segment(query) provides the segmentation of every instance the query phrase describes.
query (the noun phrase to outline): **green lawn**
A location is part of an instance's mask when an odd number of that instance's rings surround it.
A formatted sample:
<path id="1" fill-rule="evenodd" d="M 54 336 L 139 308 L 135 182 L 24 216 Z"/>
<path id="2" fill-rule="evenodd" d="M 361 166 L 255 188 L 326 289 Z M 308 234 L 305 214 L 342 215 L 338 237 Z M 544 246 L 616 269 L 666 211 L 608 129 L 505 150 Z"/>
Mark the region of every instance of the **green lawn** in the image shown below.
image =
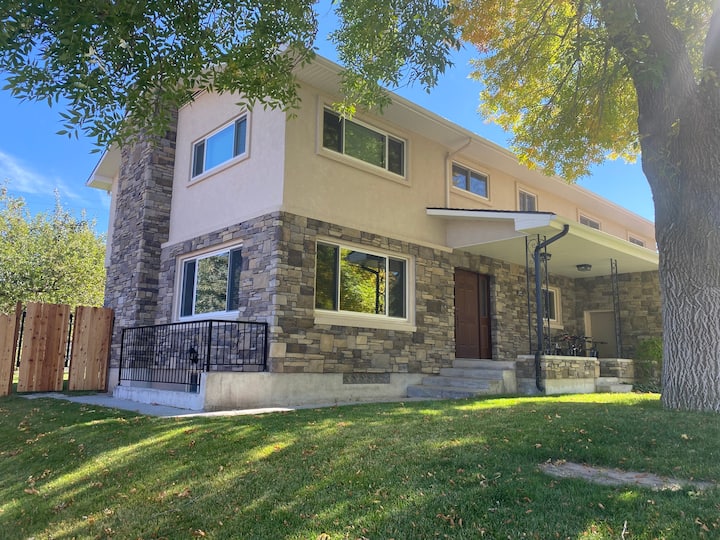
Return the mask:
<path id="1" fill-rule="evenodd" d="M 538 463 L 557 459 L 720 482 L 720 415 L 668 412 L 660 408 L 657 395 L 624 394 L 536 398 L 421 402 L 330 408 L 261 416 L 170 419 L 139 417 L 127 412 L 51 400 L 0 399 L 0 536 L 6 539 L 133 538 L 368 539 L 501 538 L 720 538 L 720 490 L 656 492 L 628 487 L 602 487 L 575 480 L 556 480 L 538 471 Z"/>

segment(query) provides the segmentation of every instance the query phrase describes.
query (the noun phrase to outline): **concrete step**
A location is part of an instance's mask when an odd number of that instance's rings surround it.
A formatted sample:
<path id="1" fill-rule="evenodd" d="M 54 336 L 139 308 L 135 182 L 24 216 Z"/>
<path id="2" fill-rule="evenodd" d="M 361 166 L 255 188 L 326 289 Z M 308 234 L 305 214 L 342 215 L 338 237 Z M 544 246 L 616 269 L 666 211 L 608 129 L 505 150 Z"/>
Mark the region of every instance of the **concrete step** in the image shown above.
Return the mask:
<path id="1" fill-rule="evenodd" d="M 632 392 L 633 387 L 631 384 L 621 383 L 610 384 L 596 383 L 596 391 L 599 393 L 627 393 Z"/>
<path id="2" fill-rule="evenodd" d="M 463 389 L 480 390 L 493 390 L 499 392 L 501 391 L 503 382 L 501 378 L 493 380 L 474 378 L 439 376 L 431 376 L 423 378 L 422 386 L 431 386 L 435 387 L 439 386 Z"/>
<path id="3" fill-rule="evenodd" d="M 457 358 L 453 360 L 453 367 L 456 368 L 484 369 L 501 370 L 515 370 L 515 361 L 499 361 L 483 359 L 463 359 Z"/>
<path id="4" fill-rule="evenodd" d="M 465 389 L 460 389 L 455 387 L 437 386 L 413 385 L 408 387 L 408 397 L 423 397 L 441 399 L 452 399 L 469 398 L 483 395 L 492 394 L 493 392 L 488 391 Z"/>
<path id="5" fill-rule="evenodd" d="M 475 379 L 503 380 L 503 372 L 506 370 L 477 368 L 463 368 L 453 367 L 451 368 L 441 368 L 439 374 L 443 377 L 461 377 Z"/>

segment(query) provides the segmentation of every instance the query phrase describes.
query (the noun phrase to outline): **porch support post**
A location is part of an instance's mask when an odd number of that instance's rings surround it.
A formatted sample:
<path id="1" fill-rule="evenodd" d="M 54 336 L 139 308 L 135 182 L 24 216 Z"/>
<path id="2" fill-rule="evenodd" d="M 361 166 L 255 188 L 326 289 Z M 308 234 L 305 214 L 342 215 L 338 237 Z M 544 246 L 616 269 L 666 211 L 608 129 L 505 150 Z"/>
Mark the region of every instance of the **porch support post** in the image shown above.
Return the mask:
<path id="1" fill-rule="evenodd" d="M 540 253 L 542 249 L 566 235 L 569 231 L 569 225 L 565 224 L 562 231 L 550 238 L 536 245 L 533 256 L 534 260 L 535 282 L 536 306 L 536 330 L 538 338 L 535 356 L 535 371 L 536 387 L 540 392 L 544 392 L 544 388 L 541 380 L 541 361 L 542 348 L 544 341 L 544 334 L 542 310 L 543 305 L 542 300 L 542 286 L 540 270 Z"/>

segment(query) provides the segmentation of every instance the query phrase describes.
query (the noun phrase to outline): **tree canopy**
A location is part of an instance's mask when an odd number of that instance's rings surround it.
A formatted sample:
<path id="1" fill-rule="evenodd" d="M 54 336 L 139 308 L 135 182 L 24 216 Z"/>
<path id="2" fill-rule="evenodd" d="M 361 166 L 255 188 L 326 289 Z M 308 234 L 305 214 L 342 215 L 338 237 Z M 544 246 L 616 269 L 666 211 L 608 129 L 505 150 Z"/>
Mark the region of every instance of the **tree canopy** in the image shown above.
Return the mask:
<path id="1" fill-rule="evenodd" d="M 93 223 L 81 218 L 76 218 L 63 209 L 58 199 L 53 213 L 41 213 L 31 216 L 23 199 L 9 195 L 4 185 L 0 190 L 0 311 L 10 313 L 18 301 L 25 303 L 30 301 L 68 304 L 72 306 L 80 305 L 101 306 L 103 302 L 105 277 L 104 259 L 105 247 L 104 238 L 95 232 Z"/>
<path id="2" fill-rule="evenodd" d="M 185 0 L 120 1 L 90 0 L 0 0 L 0 70 L 8 74 L 6 88 L 20 98 L 54 103 L 61 99 L 67 100 L 62 133 L 76 134 L 80 131 L 93 138 L 103 147 L 113 140 L 129 137 L 141 129 L 161 133 L 169 120 L 170 111 L 202 90 L 236 91 L 247 105 L 291 109 L 298 104 L 293 68 L 313 59 L 317 27 L 315 0 Z M 431 88 L 448 64 L 448 51 L 458 45 L 457 31 L 449 17 L 450 8 L 446 3 L 433 0 L 408 0 L 398 1 L 358 0 L 332 3 L 340 24 L 330 38 L 337 44 L 341 61 L 349 68 L 343 83 L 348 97 L 341 109 L 353 113 L 355 105 L 380 106 L 387 100 L 380 85 L 394 86 L 406 81 L 416 81 Z"/>
<path id="3" fill-rule="evenodd" d="M 703 57 L 713 4 L 712 0 L 666 2 L 613 0 L 603 1 L 457 0 L 456 22 L 462 29 L 464 39 L 476 45 L 480 52 L 472 76 L 482 82 L 481 112 L 513 134 L 514 149 L 527 164 L 540 167 L 547 173 L 573 179 L 588 173 L 590 166 L 611 158 L 621 157 L 631 161 L 640 153 L 636 83 L 651 85 L 667 80 L 670 58 L 662 52 L 669 44 L 660 43 L 641 13 L 654 10 L 679 42 L 674 46 L 683 48 L 696 81 L 710 75 Z"/>

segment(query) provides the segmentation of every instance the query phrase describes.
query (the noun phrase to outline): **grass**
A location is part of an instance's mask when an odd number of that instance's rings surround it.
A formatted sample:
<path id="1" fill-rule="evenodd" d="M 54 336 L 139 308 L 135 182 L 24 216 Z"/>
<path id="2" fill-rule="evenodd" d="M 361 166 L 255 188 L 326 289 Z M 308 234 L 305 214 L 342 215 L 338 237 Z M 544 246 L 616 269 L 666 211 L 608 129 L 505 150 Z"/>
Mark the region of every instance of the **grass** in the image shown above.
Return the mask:
<path id="1" fill-rule="evenodd" d="M 657 492 L 629 487 L 602 487 L 579 480 L 557 480 L 538 471 L 538 463 L 557 459 L 720 482 L 720 415 L 672 412 L 662 410 L 656 394 L 624 394 L 532 398 L 421 402 L 329 408 L 261 416 L 164 419 L 56 400 L 0 399 L 0 521 L 3 539 L 88 538 L 340 539 L 471 538 L 720 538 L 720 490 Z"/>

